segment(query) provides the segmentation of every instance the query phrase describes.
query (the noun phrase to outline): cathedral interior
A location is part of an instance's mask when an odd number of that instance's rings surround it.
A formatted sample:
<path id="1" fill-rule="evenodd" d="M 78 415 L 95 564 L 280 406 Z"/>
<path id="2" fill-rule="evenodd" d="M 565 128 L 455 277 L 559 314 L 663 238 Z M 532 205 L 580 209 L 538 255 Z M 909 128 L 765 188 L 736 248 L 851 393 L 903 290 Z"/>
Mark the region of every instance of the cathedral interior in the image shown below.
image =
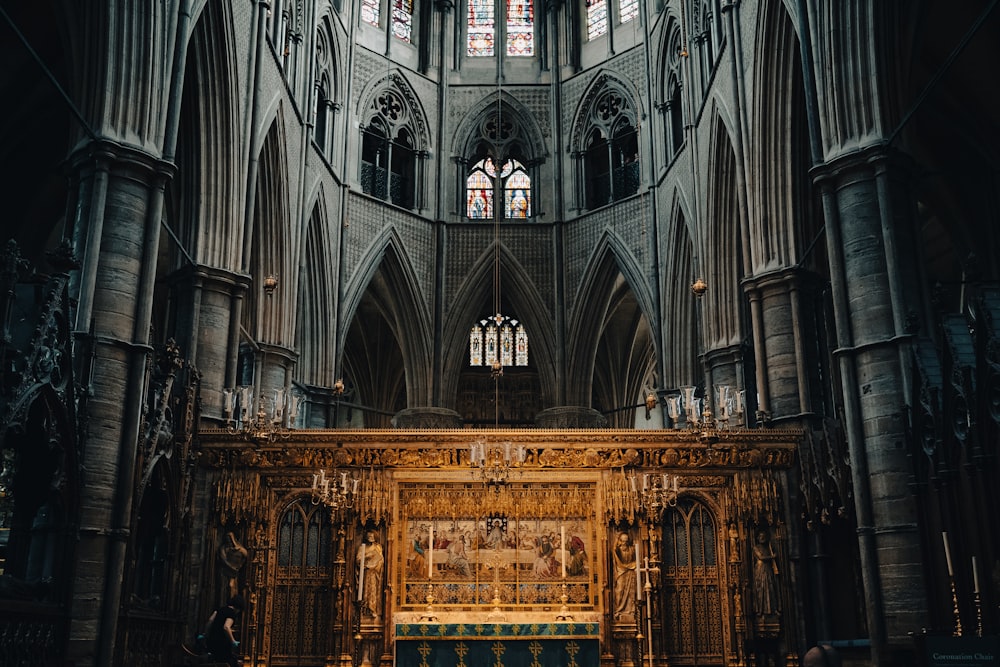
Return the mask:
<path id="1" fill-rule="evenodd" d="M 1000 624 L 1000 14 L 997 0 L 136 0 L 0 0 L 0 187 L 5 207 L 0 234 L 0 664 L 12 667 L 176 667 L 210 662 L 258 667 L 462 666 L 729 667 L 996 665 Z M 201 655 L 197 638 L 210 614 L 240 595 L 231 657 Z M 807 651 L 820 644 L 827 661 L 810 664 Z"/>

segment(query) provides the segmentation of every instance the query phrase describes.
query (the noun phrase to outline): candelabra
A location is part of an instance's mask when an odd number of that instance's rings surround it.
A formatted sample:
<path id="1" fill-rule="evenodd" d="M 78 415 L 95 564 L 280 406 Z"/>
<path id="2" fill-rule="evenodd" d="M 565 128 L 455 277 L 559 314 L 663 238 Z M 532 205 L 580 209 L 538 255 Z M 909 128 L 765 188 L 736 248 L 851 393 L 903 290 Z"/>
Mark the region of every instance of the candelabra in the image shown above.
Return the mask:
<path id="1" fill-rule="evenodd" d="M 641 476 L 641 487 L 634 474 L 629 477 L 632 492 L 641 510 L 644 510 L 650 523 L 659 522 L 663 511 L 666 507 L 676 507 L 680 490 L 678 475 L 672 477 L 665 473 L 659 476 L 646 473 Z"/>
<path id="2" fill-rule="evenodd" d="M 263 392 L 258 392 L 255 401 L 255 389 L 251 386 L 242 386 L 235 388 L 223 388 L 223 414 L 228 432 L 241 435 L 248 440 L 272 442 L 279 438 L 288 438 L 297 418 L 300 399 L 298 395 L 282 388 L 275 390 L 273 398 L 267 398 Z"/>
<path id="3" fill-rule="evenodd" d="M 325 470 L 321 469 L 313 475 L 311 502 L 316 505 L 322 502 L 332 510 L 347 509 L 353 508 L 359 495 L 358 488 L 361 480 L 357 478 L 349 478 L 346 472 L 339 472 L 340 482 L 336 481 L 338 473 L 336 470 L 330 478 L 326 476 Z"/>
<path id="4" fill-rule="evenodd" d="M 518 469 L 524 463 L 526 456 L 526 448 L 522 445 L 515 445 L 509 441 L 498 443 L 488 443 L 482 440 L 478 440 L 470 444 L 469 449 L 470 464 L 473 468 L 473 475 L 475 479 L 494 485 L 502 485 L 508 481 L 514 470 Z"/>

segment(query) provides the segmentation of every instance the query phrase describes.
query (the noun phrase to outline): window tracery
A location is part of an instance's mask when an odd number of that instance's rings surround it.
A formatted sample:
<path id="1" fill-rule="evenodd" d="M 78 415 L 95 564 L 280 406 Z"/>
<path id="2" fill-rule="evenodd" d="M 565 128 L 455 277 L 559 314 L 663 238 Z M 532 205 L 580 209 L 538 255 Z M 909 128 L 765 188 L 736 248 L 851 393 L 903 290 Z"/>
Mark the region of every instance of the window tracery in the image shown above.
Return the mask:
<path id="1" fill-rule="evenodd" d="M 418 149 L 414 115 L 401 94 L 393 88 L 384 88 L 374 95 L 368 110 L 368 121 L 362 126 L 362 149 L 360 171 L 360 179 L 363 192 L 407 209 L 414 209 L 416 205 L 418 158 L 422 154 Z"/>
<path id="2" fill-rule="evenodd" d="M 587 116 L 588 120 L 582 152 L 585 187 L 585 207 L 593 209 L 638 193 L 640 175 L 637 124 L 634 109 L 627 96 L 615 87 L 609 87 L 598 95 Z"/>

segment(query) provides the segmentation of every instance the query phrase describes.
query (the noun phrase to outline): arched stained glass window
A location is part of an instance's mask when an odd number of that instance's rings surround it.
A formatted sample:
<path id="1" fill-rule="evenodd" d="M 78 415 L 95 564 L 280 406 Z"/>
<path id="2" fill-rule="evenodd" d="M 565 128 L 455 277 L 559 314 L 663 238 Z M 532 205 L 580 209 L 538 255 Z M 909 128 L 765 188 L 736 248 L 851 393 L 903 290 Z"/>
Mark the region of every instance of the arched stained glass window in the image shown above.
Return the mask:
<path id="1" fill-rule="evenodd" d="M 412 40 L 413 0 L 393 0 L 392 19 L 392 32 L 395 37 L 410 44 Z"/>
<path id="2" fill-rule="evenodd" d="M 607 0 L 587 0 L 587 33 L 588 39 L 594 39 L 607 33 L 608 29 L 608 13 Z"/>
<path id="3" fill-rule="evenodd" d="M 466 216 L 473 220 L 491 220 L 495 217 L 494 200 L 502 193 L 503 210 L 502 214 L 504 219 L 527 219 L 531 217 L 531 179 L 524 166 L 518 161 L 513 159 L 507 160 L 499 172 L 491 158 L 485 158 L 474 164 L 466 179 Z"/>

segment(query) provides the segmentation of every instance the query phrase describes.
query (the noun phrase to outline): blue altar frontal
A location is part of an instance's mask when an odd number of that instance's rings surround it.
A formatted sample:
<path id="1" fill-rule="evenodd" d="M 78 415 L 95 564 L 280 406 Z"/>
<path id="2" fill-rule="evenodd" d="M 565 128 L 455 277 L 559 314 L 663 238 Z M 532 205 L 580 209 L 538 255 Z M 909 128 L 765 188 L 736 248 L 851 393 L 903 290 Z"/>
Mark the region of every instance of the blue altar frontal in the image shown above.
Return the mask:
<path id="1" fill-rule="evenodd" d="M 599 667 L 599 623 L 558 622 L 554 623 L 413 623 L 396 625 L 396 667 Z"/>

